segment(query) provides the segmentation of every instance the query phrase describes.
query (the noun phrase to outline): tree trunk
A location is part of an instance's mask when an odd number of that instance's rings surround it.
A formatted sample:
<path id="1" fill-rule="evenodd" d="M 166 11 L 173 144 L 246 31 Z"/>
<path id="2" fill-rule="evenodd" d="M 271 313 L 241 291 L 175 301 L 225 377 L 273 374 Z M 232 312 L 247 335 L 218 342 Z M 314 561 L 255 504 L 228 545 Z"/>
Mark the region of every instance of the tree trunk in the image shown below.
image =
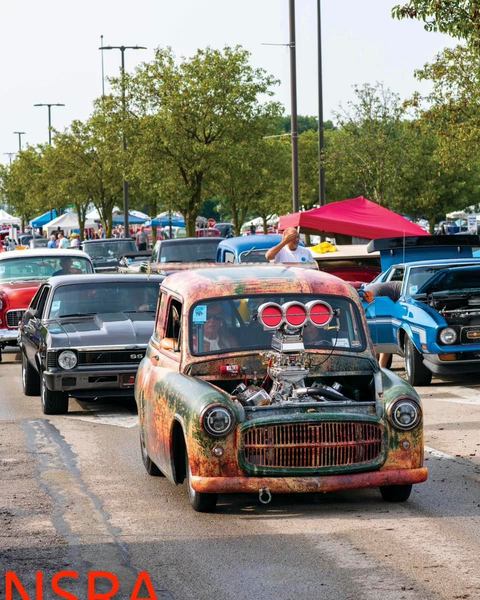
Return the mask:
<path id="1" fill-rule="evenodd" d="M 185 219 L 186 225 L 186 231 L 187 237 L 195 237 L 196 235 L 196 216 L 194 212 L 187 212 L 187 213 L 183 215 Z"/>
<path id="2" fill-rule="evenodd" d="M 262 219 L 263 223 L 264 234 L 267 234 L 268 232 L 267 216 L 266 215 L 262 215 Z"/>

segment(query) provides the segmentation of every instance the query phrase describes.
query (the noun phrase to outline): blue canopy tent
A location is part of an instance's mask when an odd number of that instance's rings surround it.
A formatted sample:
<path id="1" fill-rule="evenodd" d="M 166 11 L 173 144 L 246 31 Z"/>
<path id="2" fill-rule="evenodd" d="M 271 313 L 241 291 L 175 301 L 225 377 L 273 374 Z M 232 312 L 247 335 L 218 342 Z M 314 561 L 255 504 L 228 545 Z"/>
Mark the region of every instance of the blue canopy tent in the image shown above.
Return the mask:
<path id="1" fill-rule="evenodd" d="M 148 219 L 149 218 L 142 218 L 135 215 L 130 212 L 129 213 L 129 218 L 128 216 L 129 224 L 132 225 L 136 225 L 145 223 Z M 113 217 L 113 224 L 116 225 L 123 225 L 124 223 L 124 216 L 123 212 L 118 214 L 114 214 Z"/>
<path id="2" fill-rule="evenodd" d="M 171 227 L 185 227 L 185 221 L 183 217 L 178 213 L 173 213 L 163 212 L 158 215 L 151 221 L 151 225 L 155 227 L 169 227 L 171 223 Z"/>
<path id="3" fill-rule="evenodd" d="M 39 228 L 44 226 L 58 216 L 57 211 L 53 209 L 46 212 L 41 215 L 30 221 L 30 225 L 34 228 Z"/>

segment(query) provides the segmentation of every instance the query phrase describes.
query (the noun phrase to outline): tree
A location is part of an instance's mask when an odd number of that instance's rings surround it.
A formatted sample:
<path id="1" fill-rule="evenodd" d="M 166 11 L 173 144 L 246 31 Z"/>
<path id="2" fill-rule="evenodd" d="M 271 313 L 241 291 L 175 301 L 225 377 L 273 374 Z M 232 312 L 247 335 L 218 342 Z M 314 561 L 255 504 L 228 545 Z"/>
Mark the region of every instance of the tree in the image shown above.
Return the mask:
<path id="1" fill-rule="evenodd" d="M 402 4 L 395 5 L 392 10 L 393 17 L 400 19 L 407 18 L 420 20 L 425 24 L 426 31 L 437 31 L 449 34 L 454 37 L 471 41 L 477 44 L 480 39 L 480 3 L 476 0 L 409 0 Z"/>
<path id="2" fill-rule="evenodd" d="M 259 95 L 271 95 L 270 87 L 276 82 L 262 70 L 249 66 L 249 53 L 239 47 L 221 50 L 200 50 L 191 58 L 176 62 L 170 50 L 157 49 L 153 62 L 143 64 L 128 81 L 128 93 L 131 110 L 140 117 L 139 124 L 141 150 L 135 162 L 133 173 L 138 179 L 147 180 L 163 199 L 166 205 L 180 211 L 185 216 L 188 235 L 194 235 L 196 217 L 206 197 L 207 190 L 213 186 L 214 174 L 221 168 L 226 156 L 249 136 L 249 128 L 258 119 L 276 116 L 281 112 L 277 103 L 260 104 Z"/>
<path id="3" fill-rule="evenodd" d="M 326 184 L 328 197 L 333 200 L 363 195 L 384 206 L 391 206 L 394 200 L 394 193 L 397 177 L 397 166 L 404 150 L 401 141 L 401 125 L 404 109 L 398 96 L 380 84 L 373 86 L 366 84 L 360 87 L 355 87 L 355 100 L 349 103 L 346 109 L 337 114 L 338 126 L 336 130 L 326 132 Z"/>

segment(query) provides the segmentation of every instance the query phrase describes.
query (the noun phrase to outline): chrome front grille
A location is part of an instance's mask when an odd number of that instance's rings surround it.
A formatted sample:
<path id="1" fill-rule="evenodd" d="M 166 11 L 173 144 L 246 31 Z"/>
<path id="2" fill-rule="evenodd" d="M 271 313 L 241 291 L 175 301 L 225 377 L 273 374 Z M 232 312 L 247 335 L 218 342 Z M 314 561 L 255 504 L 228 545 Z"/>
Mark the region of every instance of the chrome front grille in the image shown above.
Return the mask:
<path id="1" fill-rule="evenodd" d="M 134 349 L 132 350 L 125 350 L 85 351 L 78 351 L 78 365 L 93 365 L 126 364 L 139 364 L 145 354 L 145 349 Z"/>
<path id="2" fill-rule="evenodd" d="M 19 309 L 17 310 L 11 310 L 7 311 L 6 315 L 7 321 L 7 325 L 8 327 L 17 328 L 21 319 L 26 311 L 25 309 Z"/>
<path id="3" fill-rule="evenodd" d="M 298 468 L 308 468 L 313 469 L 354 465 L 376 461 L 382 452 L 382 429 L 378 424 L 359 422 L 303 422 L 250 427 L 243 432 L 243 450 L 245 462 L 249 465 L 257 467 Z"/>

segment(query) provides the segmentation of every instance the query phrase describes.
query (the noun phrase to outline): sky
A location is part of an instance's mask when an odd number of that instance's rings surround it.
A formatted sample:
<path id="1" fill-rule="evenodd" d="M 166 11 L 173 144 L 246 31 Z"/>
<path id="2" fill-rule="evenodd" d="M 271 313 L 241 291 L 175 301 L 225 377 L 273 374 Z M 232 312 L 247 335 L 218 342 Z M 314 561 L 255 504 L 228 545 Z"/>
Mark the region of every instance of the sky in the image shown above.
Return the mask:
<path id="1" fill-rule="evenodd" d="M 138 63 L 152 59 L 154 48 L 170 46 L 178 57 L 191 56 L 198 48 L 240 45 L 250 51 L 252 65 L 263 68 L 282 82 L 275 89 L 275 98 L 283 104 L 288 115 L 290 102 L 289 73 L 289 49 L 285 46 L 273 46 L 264 44 L 285 44 L 289 42 L 288 0 L 135 0 L 0 0 L 0 161 L 7 163 L 10 158 L 4 153 L 18 150 L 18 138 L 13 131 L 26 131 L 22 143 L 34 145 L 48 140 L 47 108 L 34 108 L 34 103 L 64 103 L 66 107 L 53 107 L 52 126 L 61 131 L 74 119 L 86 119 L 91 112 L 93 99 L 102 92 L 100 38 L 102 34 L 105 45 L 143 45 L 148 50 L 126 53 L 126 68 L 131 71 Z M 442 34 L 427 33 L 419 22 L 392 20 L 390 9 L 399 0 L 321 0 L 324 104 L 324 118 L 331 118 L 339 107 L 352 99 L 354 84 L 382 82 L 405 99 L 415 90 L 426 91 L 414 78 L 414 70 L 429 61 L 443 48 L 455 42 Z M 318 108 L 317 81 L 317 43 L 316 0 L 296 0 L 298 113 L 316 115 Z M 104 52 L 105 76 L 118 75 L 120 60 L 119 51 Z"/>

